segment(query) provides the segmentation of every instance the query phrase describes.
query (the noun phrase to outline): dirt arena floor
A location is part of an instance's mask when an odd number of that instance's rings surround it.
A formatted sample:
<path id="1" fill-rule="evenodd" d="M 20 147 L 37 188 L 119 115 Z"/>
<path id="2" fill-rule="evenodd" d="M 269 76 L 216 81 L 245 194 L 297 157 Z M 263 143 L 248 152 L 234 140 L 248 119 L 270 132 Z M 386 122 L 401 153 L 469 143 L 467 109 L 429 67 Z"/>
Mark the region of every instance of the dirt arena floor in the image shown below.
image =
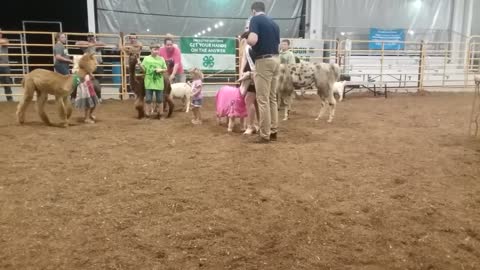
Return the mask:
<path id="1" fill-rule="evenodd" d="M 278 142 L 267 145 L 253 145 L 238 132 L 228 135 L 225 127 L 216 126 L 213 114 L 213 99 L 207 99 L 203 113 L 207 119 L 203 125 L 194 127 L 189 122 L 191 116 L 178 111 L 168 120 L 135 120 L 132 101 L 106 101 L 98 109 L 99 122 L 93 126 L 79 123 L 80 112 L 74 111 L 74 126 L 65 129 L 44 126 L 32 106 L 28 109 L 26 126 L 15 124 L 15 103 L 0 103 L 0 269 L 273 269 L 480 269 L 480 141 L 466 137 L 472 94 L 430 94 L 426 96 L 393 95 L 387 99 L 368 96 L 352 97 L 339 104 L 334 124 L 314 120 L 318 109 L 318 98 L 313 96 L 296 101 L 290 121 L 281 123 Z M 58 121 L 55 105 L 49 103 L 48 110 L 52 120 Z"/>

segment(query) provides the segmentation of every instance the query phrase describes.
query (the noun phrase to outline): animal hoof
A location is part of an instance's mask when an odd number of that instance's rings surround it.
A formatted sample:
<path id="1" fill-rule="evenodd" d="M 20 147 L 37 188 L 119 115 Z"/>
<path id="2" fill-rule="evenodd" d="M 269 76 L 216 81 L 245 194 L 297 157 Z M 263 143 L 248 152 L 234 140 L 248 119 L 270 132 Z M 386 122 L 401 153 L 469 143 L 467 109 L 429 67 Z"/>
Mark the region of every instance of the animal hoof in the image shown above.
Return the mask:
<path id="1" fill-rule="evenodd" d="M 227 129 L 228 132 L 233 132 L 233 129 Z"/>
<path id="2" fill-rule="evenodd" d="M 288 118 L 284 118 L 281 120 L 286 121 L 288 120 Z"/>
<path id="3" fill-rule="evenodd" d="M 254 132 L 255 131 L 251 128 L 249 128 L 242 134 L 245 135 L 252 135 Z"/>

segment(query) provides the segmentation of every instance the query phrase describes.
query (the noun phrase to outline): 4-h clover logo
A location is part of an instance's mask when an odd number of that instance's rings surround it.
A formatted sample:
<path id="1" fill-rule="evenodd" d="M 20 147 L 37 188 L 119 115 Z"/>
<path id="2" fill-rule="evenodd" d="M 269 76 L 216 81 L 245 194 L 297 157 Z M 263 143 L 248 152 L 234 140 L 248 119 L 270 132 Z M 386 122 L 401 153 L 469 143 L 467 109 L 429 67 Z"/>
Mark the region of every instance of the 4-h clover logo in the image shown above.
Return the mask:
<path id="1" fill-rule="evenodd" d="M 215 65 L 214 58 L 213 56 L 204 56 L 203 59 L 203 66 L 206 68 L 211 68 Z"/>

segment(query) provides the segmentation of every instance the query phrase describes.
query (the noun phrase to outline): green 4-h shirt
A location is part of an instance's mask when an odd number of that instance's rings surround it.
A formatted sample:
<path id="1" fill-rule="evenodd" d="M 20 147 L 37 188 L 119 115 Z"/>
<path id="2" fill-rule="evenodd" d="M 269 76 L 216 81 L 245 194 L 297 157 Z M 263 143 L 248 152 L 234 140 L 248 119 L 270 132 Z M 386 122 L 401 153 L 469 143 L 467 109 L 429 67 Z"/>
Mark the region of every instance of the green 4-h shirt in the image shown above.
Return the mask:
<path id="1" fill-rule="evenodd" d="M 164 83 L 163 74 L 155 71 L 158 68 L 163 69 L 167 69 L 166 63 L 163 57 L 159 56 L 154 57 L 150 55 L 151 56 L 146 56 L 143 60 L 141 64 L 145 71 L 145 76 L 144 81 L 146 90 L 164 90 Z"/>

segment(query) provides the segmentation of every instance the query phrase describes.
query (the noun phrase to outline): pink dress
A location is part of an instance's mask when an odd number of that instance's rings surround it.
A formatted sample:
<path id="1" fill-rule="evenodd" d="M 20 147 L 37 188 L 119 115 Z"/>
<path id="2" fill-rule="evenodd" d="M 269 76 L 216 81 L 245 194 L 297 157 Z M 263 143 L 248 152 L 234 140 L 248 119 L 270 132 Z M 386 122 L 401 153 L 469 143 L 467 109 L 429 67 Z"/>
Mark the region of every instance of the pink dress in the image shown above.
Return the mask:
<path id="1" fill-rule="evenodd" d="M 200 80 L 196 80 L 192 81 L 192 91 L 197 93 L 192 96 L 192 100 L 201 100 L 203 99 L 202 88 L 202 81 Z"/>
<path id="2" fill-rule="evenodd" d="M 224 86 L 219 89 L 216 95 L 216 111 L 217 117 L 235 117 L 242 118 L 247 117 L 247 111 L 245 101 L 240 92 L 240 89 L 235 87 L 229 86 Z"/>
<path id="3" fill-rule="evenodd" d="M 194 80 L 192 83 L 192 91 L 197 94 L 194 94 L 192 97 L 191 103 L 193 107 L 201 108 L 203 102 L 202 85 L 202 81 L 200 80 Z"/>

